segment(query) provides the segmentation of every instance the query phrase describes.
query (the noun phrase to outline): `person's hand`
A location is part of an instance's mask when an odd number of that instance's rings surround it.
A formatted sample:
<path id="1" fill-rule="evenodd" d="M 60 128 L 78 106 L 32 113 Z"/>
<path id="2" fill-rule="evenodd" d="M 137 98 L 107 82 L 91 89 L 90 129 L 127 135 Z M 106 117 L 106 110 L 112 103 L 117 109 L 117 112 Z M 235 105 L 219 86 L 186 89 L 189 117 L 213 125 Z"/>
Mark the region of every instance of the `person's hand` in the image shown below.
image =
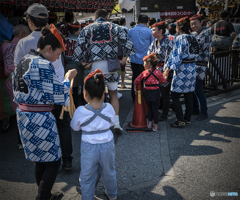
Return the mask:
<path id="1" fill-rule="evenodd" d="M 163 72 L 163 76 L 167 78 L 170 70 L 170 68 L 168 68 Z"/>
<path id="2" fill-rule="evenodd" d="M 90 69 L 93 62 L 92 62 L 88 64 L 83 68 L 86 69 Z"/>
<path id="3" fill-rule="evenodd" d="M 74 78 L 77 74 L 77 70 L 75 69 L 71 69 L 73 70 L 69 70 L 66 74 L 65 77 L 67 80 L 68 78 L 70 82 L 71 81 L 73 77 Z"/>
<path id="4" fill-rule="evenodd" d="M 168 77 L 168 73 L 169 72 L 165 71 L 164 70 L 163 75 L 166 79 Z"/>
<path id="5" fill-rule="evenodd" d="M 137 88 L 135 84 L 134 86 L 134 90 L 136 95 L 137 95 Z"/>

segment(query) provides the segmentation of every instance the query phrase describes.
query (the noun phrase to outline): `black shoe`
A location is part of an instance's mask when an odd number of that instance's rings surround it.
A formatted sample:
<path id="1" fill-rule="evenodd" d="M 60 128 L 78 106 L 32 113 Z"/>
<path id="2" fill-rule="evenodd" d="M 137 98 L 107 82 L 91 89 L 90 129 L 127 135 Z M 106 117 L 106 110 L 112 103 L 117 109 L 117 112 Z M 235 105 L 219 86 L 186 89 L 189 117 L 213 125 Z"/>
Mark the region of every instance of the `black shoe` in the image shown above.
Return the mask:
<path id="1" fill-rule="evenodd" d="M 203 114 L 199 115 L 196 119 L 196 120 L 200 121 L 204 120 L 208 118 L 208 115 L 206 114 Z"/>
<path id="2" fill-rule="evenodd" d="M 168 117 L 163 115 L 162 114 L 159 118 L 159 121 L 164 121 L 168 119 Z"/>
<path id="3" fill-rule="evenodd" d="M 177 128 L 184 128 L 185 126 L 185 122 L 180 121 L 177 120 L 169 125 L 172 127 Z"/>
<path id="4" fill-rule="evenodd" d="M 52 195 L 50 199 L 51 200 L 56 200 L 60 199 L 63 195 L 63 193 L 59 192 L 54 192 L 56 193 L 52 193 Z"/>
<path id="5" fill-rule="evenodd" d="M 63 162 L 62 165 L 63 170 L 68 171 L 72 170 L 72 163 L 70 162 Z"/>

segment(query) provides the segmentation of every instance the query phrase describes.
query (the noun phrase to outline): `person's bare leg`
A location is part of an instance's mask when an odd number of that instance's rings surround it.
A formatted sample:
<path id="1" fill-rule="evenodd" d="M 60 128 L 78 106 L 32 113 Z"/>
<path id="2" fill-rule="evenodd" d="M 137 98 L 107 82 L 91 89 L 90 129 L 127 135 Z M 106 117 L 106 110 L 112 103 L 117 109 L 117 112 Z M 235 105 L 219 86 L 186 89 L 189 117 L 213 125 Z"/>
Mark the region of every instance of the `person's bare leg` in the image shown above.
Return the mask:
<path id="1" fill-rule="evenodd" d="M 119 115 L 119 101 L 117 95 L 117 90 L 108 90 L 109 95 L 110 99 L 110 103 L 113 107 L 116 114 L 117 115 Z"/>
<path id="2" fill-rule="evenodd" d="M 114 130 L 117 132 L 121 132 L 122 130 L 121 125 L 120 127 L 119 116 L 119 101 L 117 95 L 117 91 L 115 90 L 108 90 L 108 91 L 110 98 L 110 102 L 113 107 L 115 111 L 115 123 Z"/>
<path id="3" fill-rule="evenodd" d="M 125 86 L 124 82 L 125 76 L 125 71 L 121 71 L 121 87 L 124 88 Z"/>

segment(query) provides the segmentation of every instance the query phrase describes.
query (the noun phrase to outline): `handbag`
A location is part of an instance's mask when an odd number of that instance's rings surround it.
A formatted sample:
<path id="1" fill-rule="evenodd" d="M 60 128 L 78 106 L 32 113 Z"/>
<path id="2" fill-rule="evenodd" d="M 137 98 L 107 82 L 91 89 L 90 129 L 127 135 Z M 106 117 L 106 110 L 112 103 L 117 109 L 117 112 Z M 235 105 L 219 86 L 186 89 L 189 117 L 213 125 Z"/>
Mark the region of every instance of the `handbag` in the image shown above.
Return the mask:
<path id="1" fill-rule="evenodd" d="M 107 58 L 108 66 L 108 71 L 111 72 L 115 72 L 120 70 L 121 68 L 120 62 L 118 58 L 119 57 L 114 57 L 116 58 Z"/>
<path id="2" fill-rule="evenodd" d="M 212 37 L 212 46 L 222 49 L 226 49 L 230 47 L 232 45 L 232 41 L 231 37 L 224 36 L 220 36 L 216 34 L 216 22 L 214 25 L 214 35 Z"/>

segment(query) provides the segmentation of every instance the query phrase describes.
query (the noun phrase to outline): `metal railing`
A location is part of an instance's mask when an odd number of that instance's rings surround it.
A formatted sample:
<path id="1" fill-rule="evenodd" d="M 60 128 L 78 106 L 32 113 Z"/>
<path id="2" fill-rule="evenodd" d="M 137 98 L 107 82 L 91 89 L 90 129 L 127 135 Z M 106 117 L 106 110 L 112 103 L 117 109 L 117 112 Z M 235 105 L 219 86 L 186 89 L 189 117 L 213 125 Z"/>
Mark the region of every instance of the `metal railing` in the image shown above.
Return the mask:
<path id="1" fill-rule="evenodd" d="M 228 50 L 230 51 L 225 51 L 213 53 L 211 55 L 209 63 L 208 61 L 208 66 L 206 75 L 204 83 L 204 90 L 207 96 L 208 95 L 212 95 L 224 92 L 235 87 L 234 82 L 239 82 L 240 80 L 240 57 L 239 59 L 240 51 L 238 50 Z"/>

